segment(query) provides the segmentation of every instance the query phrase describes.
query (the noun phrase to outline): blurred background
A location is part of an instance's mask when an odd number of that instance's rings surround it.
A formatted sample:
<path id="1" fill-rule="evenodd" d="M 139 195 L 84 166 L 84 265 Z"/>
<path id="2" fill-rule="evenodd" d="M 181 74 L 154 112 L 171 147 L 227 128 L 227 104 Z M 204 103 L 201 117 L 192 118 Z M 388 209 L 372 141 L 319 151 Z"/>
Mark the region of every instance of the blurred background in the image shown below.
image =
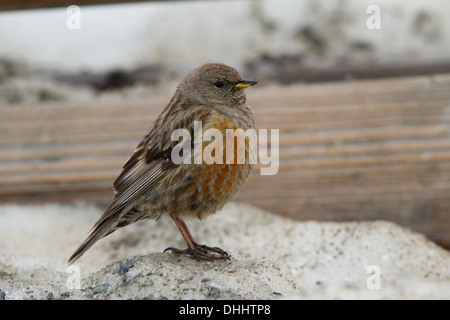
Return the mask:
<path id="1" fill-rule="evenodd" d="M 140 139 L 167 102 L 183 73 L 206 62 L 222 62 L 236 67 L 245 77 L 259 81 L 258 87 L 249 89 L 247 97 L 255 112 L 259 128 L 280 129 L 280 170 L 275 176 L 261 176 L 257 169 L 237 199 L 284 216 L 300 220 L 324 220 L 341 221 L 382 219 L 394 222 L 420 232 L 446 248 L 450 248 L 450 9 L 448 0 L 373 0 L 352 0 L 154 1 L 68 1 L 46 0 L 0 1 L 0 203 L 23 203 L 95 201 L 105 204 L 112 198 L 112 182 Z"/>
<path id="2" fill-rule="evenodd" d="M 79 13 L 66 10 L 72 2 L 51 0 L 20 1 L 0 1 L 0 9 L 19 9 L 33 7 L 37 9 L 0 11 L 0 56 L 1 102 L 18 103 L 41 101 L 93 99 L 99 91 L 134 86 L 157 86 L 157 90 L 172 91 L 173 86 L 167 86 L 164 81 L 176 80 L 187 70 L 208 61 L 220 61 L 235 66 L 243 73 L 256 77 L 265 83 L 278 83 L 285 84 L 316 81 L 345 80 L 401 75 L 409 75 L 450 71 L 449 53 L 450 47 L 450 5 L 446 0 L 410 1 L 405 5 L 401 0 L 371 1 L 344 0 L 331 2 L 322 0 L 198 1 L 148 1 L 144 2 L 110 1 L 78 1 Z M 111 5 L 83 5 L 95 3 L 124 2 Z M 47 9 L 40 8 L 51 5 L 58 7 Z M 141 93 L 134 89 L 132 95 Z"/>

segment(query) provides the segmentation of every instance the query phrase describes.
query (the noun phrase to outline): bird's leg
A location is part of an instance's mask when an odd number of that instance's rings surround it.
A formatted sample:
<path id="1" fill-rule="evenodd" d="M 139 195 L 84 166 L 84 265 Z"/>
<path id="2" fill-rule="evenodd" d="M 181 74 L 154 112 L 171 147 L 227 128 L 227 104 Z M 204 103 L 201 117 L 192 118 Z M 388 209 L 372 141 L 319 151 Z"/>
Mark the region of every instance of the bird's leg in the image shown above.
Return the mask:
<path id="1" fill-rule="evenodd" d="M 164 252 L 170 250 L 174 254 L 188 254 L 198 259 L 204 260 L 208 260 L 212 261 L 216 259 L 229 259 L 229 255 L 223 250 L 219 248 L 215 247 L 209 247 L 205 245 L 200 245 L 196 243 L 188 228 L 182 219 L 177 217 L 178 218 L 172 218 L 175 224 L 176 224 L 189 248 L 182 250 L 171 247 L 165 249 Z"/>

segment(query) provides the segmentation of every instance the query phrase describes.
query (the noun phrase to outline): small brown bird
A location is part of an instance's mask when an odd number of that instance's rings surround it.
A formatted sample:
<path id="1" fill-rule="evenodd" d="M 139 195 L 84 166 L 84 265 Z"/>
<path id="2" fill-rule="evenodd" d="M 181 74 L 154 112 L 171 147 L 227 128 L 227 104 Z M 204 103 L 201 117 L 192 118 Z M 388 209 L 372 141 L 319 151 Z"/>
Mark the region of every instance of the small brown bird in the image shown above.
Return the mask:
<path id="1" fill-rule="evenodd" d="M 219 210 L 231 199 L 245 183 L 252 170 L 253 165 L 249 161 L 251 149 L 249 141 L 245 139 L 245 163 L 236 160 L 236 153 L 233 161 L 225 161 L 225 153 L 223 162 L 208 164 L 204 162 L 179 163 L 172 161 L 172 151 L 181 141 L 172 141 L 171 136 L 175 129 L 186 129 L 194 137 L 194 121 L 201 121 L 202 132 L 212 128 L 219 130 L 226 138 L 226 129 L 255 129 L 254 115 L 246 102 L 244 88 L 256 84 L 256 81 L 245 80 L 234 68 L 218 63 L 209 63 L 201 66 L 187 73 L 181 80 L 172 98 L 141 141 L 130 158 L 124 165 L 121 173 L 113 184 L 114 198 L 103 214 L 95 224 L 90 234 L 70 258 L 68 263 L 72 263 L 82 256 L 94 243 L 118 229 L 140 220 L 149 219 L 159 219 L 164 213 L 171 217 L 180 231 L 188 247 L 185 251 L 171 247 L 166 249 L 175 254 L 188 254 L 198 259 L 211 260 L 229 258 L 228 254 L 220 248 L 197 244 L 181 217 L 190 215 L 202 219 Z M 205 147 L 204 141 L 201 148 Z"/>

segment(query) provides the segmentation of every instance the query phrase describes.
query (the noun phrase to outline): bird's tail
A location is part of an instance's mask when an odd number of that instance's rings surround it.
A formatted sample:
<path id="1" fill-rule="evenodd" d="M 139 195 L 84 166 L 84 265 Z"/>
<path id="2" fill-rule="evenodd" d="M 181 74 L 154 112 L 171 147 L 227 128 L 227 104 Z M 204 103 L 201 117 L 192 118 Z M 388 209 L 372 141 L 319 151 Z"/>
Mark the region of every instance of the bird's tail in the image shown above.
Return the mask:
<path id="1" fill-rule="evenodd" d="M 69 265 L 73 263 L 78 259 L 91 247 L 100 239 L 113 232 L 116 229 L 109 230 L 110 226 L 103 227 L 101 226 L 97 226 L 83 242 L 76 250 L 69 259 L 68 262 Z"/>
<path id="2" fill-rule="evenodd" d="M 91 247 L 100 239 L 114 232 L 117 228 L 117 220 L 116 215 L 119 210 L 110 205 L 105 212 L 96 223 L 93 228 L 89 235 L 72 255 L 69 259 L 68 262 L 69 265 L 76 261 L 78 259 Z"/>

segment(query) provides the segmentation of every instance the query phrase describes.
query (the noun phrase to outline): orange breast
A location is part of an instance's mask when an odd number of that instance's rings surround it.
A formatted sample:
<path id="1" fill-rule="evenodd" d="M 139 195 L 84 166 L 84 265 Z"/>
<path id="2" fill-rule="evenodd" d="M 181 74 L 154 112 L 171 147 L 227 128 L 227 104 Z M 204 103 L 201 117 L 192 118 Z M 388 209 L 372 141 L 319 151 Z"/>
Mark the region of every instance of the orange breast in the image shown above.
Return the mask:
<path id="1" fill-rule="evenodd" d="M 214 197 L 217 201 L 231 194 L 242 185 L 245 175 L 243 174 L 248 164 L 248 140 L 245 140 L 245 146 L 239 145 L 239 138 L 235 139 L 233 144 L 233 148 L 228 148 L 233 154 L 227 154 L 227 139 L 226 130 L 229 129 L 235 130 L 239 129 L 233 121 L 218 114 L 212 117 L 214 118 L 209 123 L 208 127 L 203 129 L 205 131 L 209 128 L 214 128 L 219 130 L 222 134 L 222 142 L 216 142 L 216 148 L 222 147 L 222 159 L 221 163 L 205 164 L 200 165 L 201 174 L 197 176 L 198 180 L 201 184 L 201 192 L 203 195 L 203 201 L 207 201 Z M 239 147 L 244 149 L 239 151 L 244 153 L 245 160 L 245 164 L 238 164 Z M 209 145 L 215 142 L 203 141 L 203 151 Z M 234 163 L 227 163 L 232 157 Z M 205 152 L 204 157 L 210 152 Z M 212 153 L 213 157 L 216 154 Z"/>

